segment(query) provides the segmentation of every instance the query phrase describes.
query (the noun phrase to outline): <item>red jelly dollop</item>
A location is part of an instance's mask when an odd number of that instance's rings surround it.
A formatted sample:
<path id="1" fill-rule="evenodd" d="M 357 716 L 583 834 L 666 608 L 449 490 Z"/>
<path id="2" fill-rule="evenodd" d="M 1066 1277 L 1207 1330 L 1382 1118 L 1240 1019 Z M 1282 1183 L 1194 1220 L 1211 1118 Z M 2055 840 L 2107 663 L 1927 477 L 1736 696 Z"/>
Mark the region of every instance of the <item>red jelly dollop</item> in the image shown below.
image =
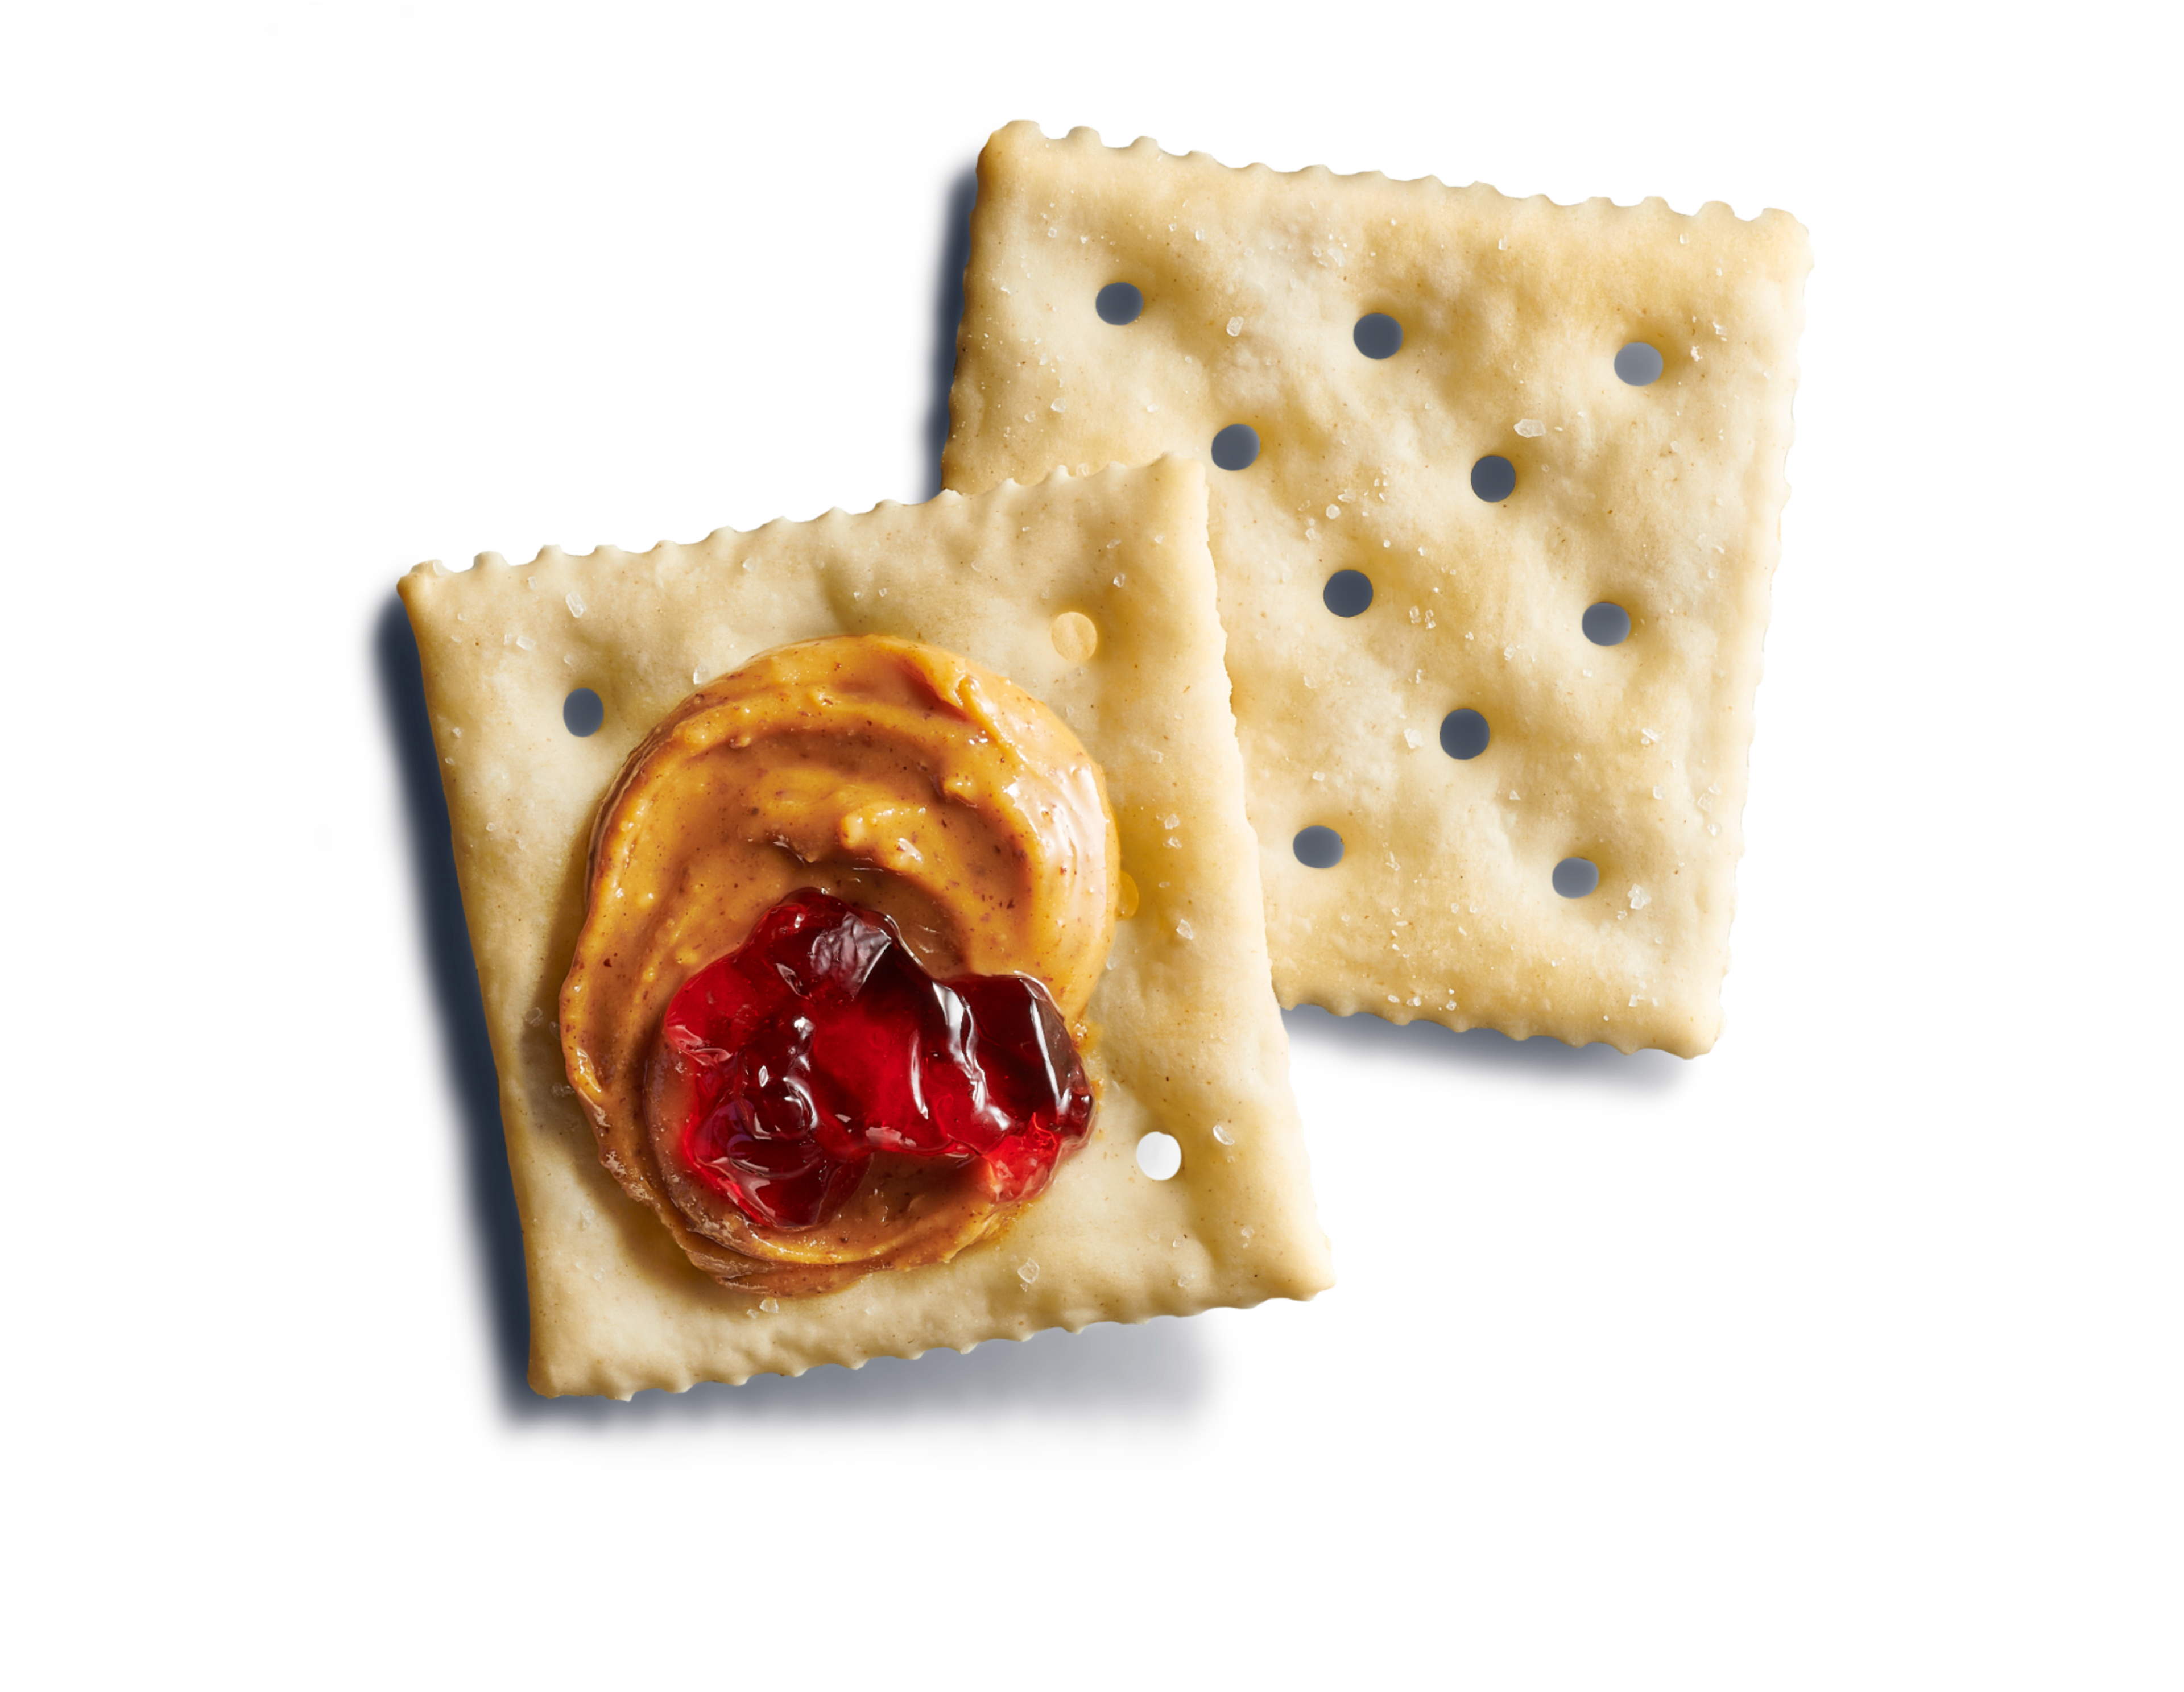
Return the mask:
<path id="1" fill-rule="evenodd" d="M 741 948 L 699 970 L 674 994 L 666 1014 L 662 1036 L 694 1080 L 694 1101 L 681 1135 L 684 1157 L 697 1176 L 763 1227 L 798 1230 L 826 1222 L 855 1191 L 870 1158 L 881 1152 L 965 1166 L 977 1162 L 998 1202 L 1021 1202 L 1044 1188 L 1059 1157 L 1088 1134 L 1095 1104 L 1074 1043 L 1045 987 L 1020 974 L 933 980 L 910 954 L 892 920 L 814 889 L 802 889 L 772 906 Z"/>

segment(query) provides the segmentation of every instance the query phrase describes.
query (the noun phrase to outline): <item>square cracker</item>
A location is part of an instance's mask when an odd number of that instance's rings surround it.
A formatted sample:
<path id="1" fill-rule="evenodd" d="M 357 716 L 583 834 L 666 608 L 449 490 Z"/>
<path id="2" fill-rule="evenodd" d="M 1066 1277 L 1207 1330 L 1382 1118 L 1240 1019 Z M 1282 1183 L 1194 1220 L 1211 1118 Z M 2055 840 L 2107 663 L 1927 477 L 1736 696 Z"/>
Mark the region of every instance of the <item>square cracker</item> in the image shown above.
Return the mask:
<path id="1" fill-rule="evenodd" d="M 460 882 L 496 1062 L 532 1295 L 532 1384 L 541 1393 L 629 1394 L 930 1349 L 1316 1293 L 1330 1283 L 1326 1243 L 1314 1220 L 1284 1031 L 1269 987 L 1260 889 L 1222 658 L 1200 466 L 1173 458 L 1142 468 L 818 518 L 634 554 L 546 552 L 517 569 L 489 554 L 460 575 L 421 565 L 400 585 L 419 642 Z M 789 641 L 844 633 L 889 633 L 928 642 L 989 665 L 1056 709 L 1105 769 L 1127 870 L 1142 892 L 1089 1011 L 1096 1032 L 1085 1059 L 1100 1096 L 1093 1135 L 1006 1230 L 944 1265 L 876 1274 L 830 1295 L 767 1301 L 720 1286 L 692 1266 L 656 1219 L 607 1177 L 566 1076 L 553 1016 L 583 912 L 587 839 L 595 807 L 634 745 L 693 686 Z M 1182 1143 L 1182 1172 L 1162 1183 L 1139 1172 L 1136 1141 L 1157 1127 Z M 1100 637 L 1089 660 L 1072 664 L 1057 653 L 1052 624 L 1066 610 L 1090 616 Z M 582 739 L 563 726 L 564 699 L 582 685 L 604 701 L 604 726 Z"/>
<path id="2" fill-rule="evenodd" d="M 967 491 L 1046 469 L 1187 453 L 1208 462 L 1217 431 L 1247 423 L 1262 444 L 1248 469 L 1210 469 L 1210 526 L 1278 996 L 1332 1009 L 1697 1055 L 1717 1036 L 1756 686 L 1782 504 L 1808 246 L 1802 226 L 1776 210 L 1747 223 L 1718 203 L 1683 217 L 1654 199 L 1635 208 L 1510 199 L 1487 187 L 1223 166 L 1208 157 L 1104 147 L 1089 129 L 1054 142 L 1024 122 L 999 131 L 982 153 L 943 479 Z M 1468 762 L 1441 751 L 1444 715 L 1462 707 L 1486 716 L 1491 744 Z M 1374 594 L 1362 615 L 1330 615 L 1322 588 L 1338 570 L 1363 571 Z M 1591 645 L 1580 618 L 1598 600 L 1622 604 L 1634 627 L 1620 647 Z M 1334 869 L 1306 868 L 1291 841 L 1307 825 L 1334 827 L 1347 849 Z M 1352 331 L 1371 312 L 1401 323 L 1401 349 L 1382 362 L 1360 354 Z M 1652 387 L 1625 386 L 1613 361 L 1630 341 L 1655 346 L 1667 369 Z M 1143 315 L 1117 328 L 1096 314 L 1095 295 L 1115 281 L 1142 290 Z M 1515 493 L 1497 504 L 1473 493 L 1474 464 L 1491 454 L 1515 466 Z M 1598 890 L 1566 900 L 1552 886 L 1557 862 L 1576 855 L 1597 865 Z"/>

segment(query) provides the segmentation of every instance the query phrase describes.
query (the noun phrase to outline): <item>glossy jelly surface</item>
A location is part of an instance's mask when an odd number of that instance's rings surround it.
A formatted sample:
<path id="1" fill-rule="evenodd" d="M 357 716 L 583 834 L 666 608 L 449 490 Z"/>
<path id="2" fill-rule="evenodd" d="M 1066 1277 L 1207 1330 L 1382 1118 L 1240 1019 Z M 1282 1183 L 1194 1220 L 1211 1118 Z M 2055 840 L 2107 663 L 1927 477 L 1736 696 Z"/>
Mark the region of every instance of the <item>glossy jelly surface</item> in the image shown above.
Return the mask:
<path id="1" fill-rule="evenodd" d="M 809 888 L 788 895 L 766 913 L 741 948 L 699 970 L 672 997 L 661 1033 L 694 1080 L 694 1103 L 680 1138 L 684 1158 L 695 1174 L 761 1227 L 790 1230 L 822 1225 L 856 1191 L 871 1157 L 882 1152 L 971 1168 L 1001 1203 L 1021 1202 L 1042 1190 L 1060 1157 L 1089 1133 L 1094 1099 L 1068 1030 L 1043 985 L 1023 975 L 971 976 L 937 982 L 915 960 L 890 919 Z"/>

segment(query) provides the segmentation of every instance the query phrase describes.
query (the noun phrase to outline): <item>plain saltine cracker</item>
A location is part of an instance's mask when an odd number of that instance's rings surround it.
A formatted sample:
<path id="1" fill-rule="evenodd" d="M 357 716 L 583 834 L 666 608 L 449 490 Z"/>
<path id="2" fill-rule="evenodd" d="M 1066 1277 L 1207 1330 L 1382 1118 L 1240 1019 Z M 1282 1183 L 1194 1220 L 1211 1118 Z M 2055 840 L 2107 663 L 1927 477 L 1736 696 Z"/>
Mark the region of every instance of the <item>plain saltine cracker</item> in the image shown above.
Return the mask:
<path id="1" fill-rule="evenodd" d="M 613 1394 L 972 1344 L 989 1339 L 1311 1294 L 1330 1283 L 1326 1243 L 1314 1220 L 1283 1027 L 1269 987 L 1260 889 L 1222 658 L 1200 466 L 1173 459 L 1147 467 L 791 523 L 632 554 L 547 552 L 518 569 L 488 555 L 466 573 L 421 565 L 400 584 L 416 635 L 498 1074 L 532 1300 L 532 1383 L 541 1392 Z M 1060 711 L 1104 768 L 1139 908 L 1120 926 L 1110 968 L 1089 1009 L 1096 1036 L 1085 1058 L 1100 1092 L 1095 1135 L 1007 1230 L 945 1265 L 873 1276 L 831 1296 L 759 1302 L 694 1270 L 656 1220 L 608 1178 L 566 1075 L 553 1015 L 582 913 L 584 854 L 593 810 L 632 748 L 692 687 L 788 641 L 865 632 L 913 637 L 996 668 Z M 1139 1172 L 1136 1142 L 1156 1128 L 1181 1142 L 1182 1172 L 1162 1183 Z M 604 724 L 587 738 L 564 727 L 564 699 L 581 686 L 602 696 Z"/>
<path id="2" fill-rule="evenodd" d="M 1211 530 L 1278 994 L 1283 1001 L 1697 1054 L 1717 1037 L 1760 649 L 1778 540 L 1808 248 L 1802 227 L 1780 211 L 1743 222 L 1719 203 L 1683 217 L 1656 200 L 1628 209 L 1310 170 L 1290 175 L 1162 153 L 1149 140 L 1111 150 L 1085 129 L 1055 142 L 1022 122 L 996 133 L 981 157 L 944 480 L 969 491 L 1047 470 L 1188 453 L 1209 465 Z M 1441 749 L 1443 720 L 1457 709 L 1482 713 L 1492 736 L 1485 754 L 1462 761 Z M 1212 438 L 1234 423 L 1256 430 L 1262 449 L 1247 469 L 1213 468 Z M 1580 620 L 1599 601 L 1627 608 L 1634 629 L 1621 646 L 1592 645 Z M 1333 869 L 1306 868 L 1291 842 L 1312 825 L 1334 827 L 1347 850 Z M 1401 322 L 1401 351 L 1382 360 L 1361 353 L 1353 331 L 1375 312 Z M 1652 386 L 1626 386 L 1613 363 L 1627 342 L 1657 348 L 1666 370 Z M 1322 591 L 1344 569 L 1371 578 L 1369 609 L 1334 615 Z M 1101 288 L 1119 281 L 1142 292 L 1142 315 L 1118 327 L 1095 310 Z M 1496 504 L 1474 492 L 1474 465 L 1492 455 L 1514 466 L 1514 493 Z M 1552 882 L 1557 862 L 1575 856 L 1597 865 L 1597 891 L 1565 899 Z"/>

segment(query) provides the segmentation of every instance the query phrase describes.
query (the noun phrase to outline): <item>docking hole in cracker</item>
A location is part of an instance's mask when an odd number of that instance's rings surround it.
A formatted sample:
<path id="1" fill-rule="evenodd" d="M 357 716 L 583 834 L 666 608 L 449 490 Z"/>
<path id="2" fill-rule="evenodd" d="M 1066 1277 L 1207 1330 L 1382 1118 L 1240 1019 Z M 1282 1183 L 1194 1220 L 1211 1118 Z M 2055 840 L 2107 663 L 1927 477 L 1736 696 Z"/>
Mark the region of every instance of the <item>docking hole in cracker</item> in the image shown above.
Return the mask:
<path id="1" fill-rule="evenodd" d="M 1742 222 L 1727 209 L 1514 201 L 1486 187 L 1228 166 L 1141 142 L 1111 149 L 1085 129 L 1056 142 L 1022 122 L 998 131 L 981 156 L 943 479 L 967 492 L 1066 464 L 1135 463 L 1172 452 L 1208 465 L 1209 526 L 1277 993 L 1282 1002 L 1696 1055 L 1717 1038 L 1760 651 L 1775 559 L 1808 253 L 1803 229 L 1780 211 Z M 1101 291 L 1127 276 L 1135 300 L 1126 331 L 1112 328 Z M 1578 860 L 1605 879 L 1570 897 Z"/>
<path id="2" fill-rule="evenodd" d="M 694 545 L 414 571 L 401 585 L 418 640 L 502 1100 L 532 1300 L 532 1384 L 543 1392 L 629 1393 L 923 1350 L 1315 1293 L 1328 1283 L 1264 949 L 1262 907 L 1221 655 L 1200 466 L 1176 460 L 711 537 Z M 1178 1149 L 1167 1177 L 1151 1178 L 1145 1147 L 1165 1138 Z"/>

